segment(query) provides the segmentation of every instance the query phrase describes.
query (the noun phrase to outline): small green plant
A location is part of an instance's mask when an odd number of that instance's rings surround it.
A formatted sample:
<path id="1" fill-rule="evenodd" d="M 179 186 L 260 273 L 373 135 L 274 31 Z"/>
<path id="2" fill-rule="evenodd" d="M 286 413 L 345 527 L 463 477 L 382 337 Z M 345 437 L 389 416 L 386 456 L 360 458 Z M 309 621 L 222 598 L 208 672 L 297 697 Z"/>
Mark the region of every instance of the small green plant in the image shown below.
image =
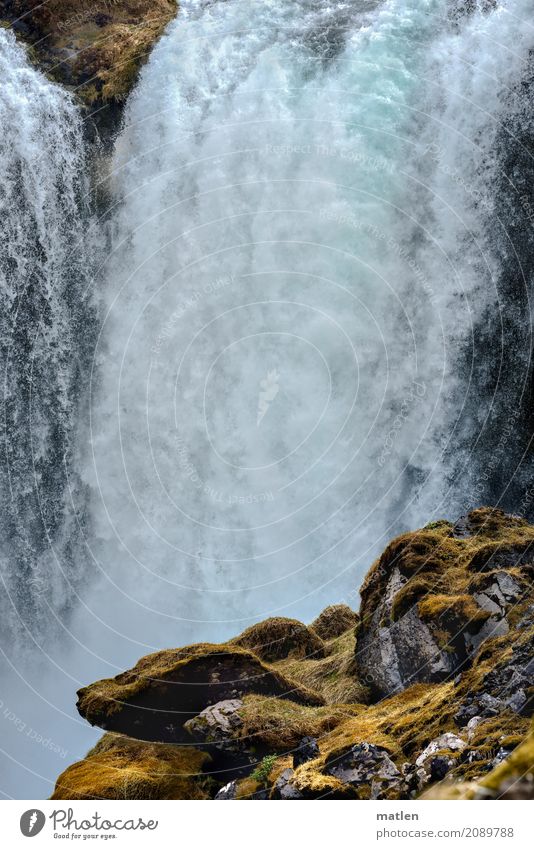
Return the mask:
<path id="1" fill-rule="evenodd" d="M 252 779 L 262 784 L 266 784 L 268 780 L 271 771 L 278 756 L 274 755 L 268 755 L 263 758 L 251 775 Z"/>

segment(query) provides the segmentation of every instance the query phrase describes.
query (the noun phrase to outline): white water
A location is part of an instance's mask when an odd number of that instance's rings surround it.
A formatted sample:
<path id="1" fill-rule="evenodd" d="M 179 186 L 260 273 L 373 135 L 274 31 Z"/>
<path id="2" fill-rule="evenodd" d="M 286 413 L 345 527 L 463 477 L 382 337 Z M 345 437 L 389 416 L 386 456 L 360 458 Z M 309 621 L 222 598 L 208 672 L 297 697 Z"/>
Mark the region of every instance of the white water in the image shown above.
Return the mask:
<path id="1" fill-rule="evenodd" d="M 117 202 L 110 219 L 112 249 L 101 276 L 103 320 L 92 363 L 83 361 L 83 385 L 91 381 L 90 418 L 82 421 L 80 474 L 91 495 L 85 527 L 91 560 L 80 560 L 81 531 L 65 544 L 72 520 L 64 489 L 53 487 L 66 518 L 56 526 L 55 563 L 68 575 L 83 566 L 89 580 L 77 588 L 76 606 L 63 618 L 63 590 L 45 599 L 64 622 L 64 645 L 35 649 L 43 674 L 10 688 L 9 706 L 30 725 L 69 749 L 67 763 L 82 754 L 95 734 L 73 715 L 74 690 L 84 683 L 121 670 L 152 648 L 232 635 L 252 620 L 276 613 L 310 619 L 327 603 L 346 601 L 357 607 L 357 587 L 372 558 L 395 532 L 474 506 L 480 498 L 473 481 L 453 476 L 471 456 L 454 431 L 456 421 L 475 438 L 486 410 L 459 359 L 487 308 L 494 306 L 500 258 L 488 243 L 488 222 L 494 219 L 500 121 L 506 120 L 509 89 L 524 79 L 532 34 L 527 0 L 514 0 L 447 20 L 451 5 L 435 0 L 389 0 L 380 4 L 302 0 L 204 2 L 183 0 L 179 15 L 154 50 L 127 107 L 125 126 L 117 142 L 110 188 Z M 82 148 L 64 143 L 77 120 L 71 102 L 27 66 L 19 50 L 12 60 L 62 113 L 17 101 L 21 125 L 28 120 L 56 135 L 56 144 L 44 148 L 49 169 L 38 175 L 45 199 L 57 198 L 56 188 Z M 6 793 L 43 795 L 65 762 L 19 733 L 10 744 Z M 80 225 L 71 205 L 68 233 L 52 215 L 43 231 L 66 257 Z M 65 392 L 51 388 L 69 413 L 72 384 L 62 378 L 66 358 L 46 366 Z M 54 316 L 67 329 L 64 286 Z M 57 174 L 53 169 L 67 149 L 71 157 Z M 20 707 L 31 694 L 32 715 Z M 19 492 L 32 491 L 23 473 Z M 44 280 L 65 280 L 54 270 Z"/>
<path id="2" fill-rule="evenodd" d="M 477 316 L 494 296 L 479 196 L 492 198 L 492 148 L 508 84 L 519 76 L 532 39 L 524 1 L 451 25 L 441 2 L 396 0 L 380 4 L 261 2 L 206 3 L 190 0 L 154 51 L 128 106 L 125 127 L 116 147 L 112 188 L 121 202 L 114 219 L 114 241 L 106 272 L 107 313 L 99 346 L 98 385 L 93 396 L 88 478 L 94 490 L 95 553 L 123 635 L 134 643 L 157 645 L 179 634 L 188 640 L 235 631 L 246 620 L 277 613 L 310 617 L 326 603 L 348 597 L 377 550 L 399 528 L 417 526 L 454 509 L 465 493 L 448 494 L 447 440 L 463 401 L 454 364 Z"/>
<path id="3" fill-rule="evenodd" d="M 80 406 L 80 373 L 90 371 L 85 361 L 93 332 L 90 281 L 91 254 L 87 242 L 88 213 L 85 198 L 87 179 L 80 115 L 73 99 L 31 67 L 12 33 L 0 27 L 0 334 L 2 358 L 2 454 L 0 481 L 0 592 L 0 667 L 2 671 L 0 695 L 0 790 L 3 794 L 31 797 L 50 794 L 50 779 L 65 767 L 68 755 L 92 736 L 73 715 L 73 695 L 77 684 L 69 665 L 79 672 L 79 664 L 65 657 L 72 648 L 63 633 L 59 646 L 53 637 L 71 613 L 74 593 L 82 578 L 85 564 L 80 554 L 78 523 L 72 511 L 83 509 L 83 495 L 72 467 Z"/>

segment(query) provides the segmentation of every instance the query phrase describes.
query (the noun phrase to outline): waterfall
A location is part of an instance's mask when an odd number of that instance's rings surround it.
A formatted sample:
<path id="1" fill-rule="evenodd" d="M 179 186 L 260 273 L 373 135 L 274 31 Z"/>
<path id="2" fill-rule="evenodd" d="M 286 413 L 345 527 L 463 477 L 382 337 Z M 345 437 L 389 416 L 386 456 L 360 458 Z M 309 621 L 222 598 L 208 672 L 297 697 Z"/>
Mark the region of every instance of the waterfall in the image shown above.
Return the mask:
<path id="1" fill-rule="evenodd" d="M 32 68 L 11 33 L 0 28 L 0 157 L 3 407 L 2 548 L 3 630 L 17 628 L 16 647 L 4 640 L 2 714 L 10 779 L 3 792 L 37 797 L 49 795 L 53 778 L 97 737 L 75 712 L 73 691 L 93 680 L 122 671 L 153 648 L 229 637 L 254 620 L 277 614 L 310 620 L 328 603 L 343 602 L 358 607 L 358 583 L 393 534 L 491 502 L 522 513 L 532 512 L 528 450 L 532 425 L 531 308 L 534 202 L 531 50 L 534 43 L 529 0 L 211 0 L 181 0 L 179 13 L 150 55 L 127 104 L 109 175 L 97 196 L 110 199 L 108 255 L 104 256 L 88 202 L 89 179 L 80 114 L 72 97 Z M 19 664 L 18 643 L 32 648 L 33 666 Z M 23 727 L 49 741 L 37 747 Z"/>
<path id="2" fill-rule="evenodd" d="M 91 406 L 91 451 L 84 474 L 93 492 L 94 554 L 119 617 L 123 638 L 138 643 L 141 620 L 144 643 L 155 645 L 179 632 L 188 640 L 235 631 L 233 620 L 257 619 L 275 613 L 310 617 L 326 602 L 357 599 L 357 578 L 393 533 L 500 496 L 489 484 L 479 490 L 464 468 L 482 461 L 476 444 L 490 397 L 471 350 L 497 300 L 503 260 L 489 247 L 499 173 L 498 141 L 512 88 L 521 84 L 532 39 L 526 2 L 445 4 L 429 0 L 388 0 L 384 3 L 308 2 L 217 3 L 187 0 L 155 49 L 128 104 L 124 129 L 116 145 L 112 189 L 120 203 L 114 218 L 114 240 L 105 278 L 107 309 L 98 346 L 101 384 Z"/>
<path id="3" fill-rule="evenodd" d="M 2 391 L 1 573 L 6 595 L 1 625 L 8 630 L 23 623 L 37 636 L 51 630 L 54 614 L 68 610 L 74 590 L 82 576 L 82 560 L 76 553 L 79 530 L 77 516 L 82 497 L 79 479 L 71 468 L 80 411 L 80 380 L 91 350 L 92 318 L 90 277 L 91 257 L 88 248 L 87 174 L 80 116 L 71 96 L 33 69 L 11 32 L 0 28 L 0 157 L 2 176 L 0 183 L 0 236 Z"/>

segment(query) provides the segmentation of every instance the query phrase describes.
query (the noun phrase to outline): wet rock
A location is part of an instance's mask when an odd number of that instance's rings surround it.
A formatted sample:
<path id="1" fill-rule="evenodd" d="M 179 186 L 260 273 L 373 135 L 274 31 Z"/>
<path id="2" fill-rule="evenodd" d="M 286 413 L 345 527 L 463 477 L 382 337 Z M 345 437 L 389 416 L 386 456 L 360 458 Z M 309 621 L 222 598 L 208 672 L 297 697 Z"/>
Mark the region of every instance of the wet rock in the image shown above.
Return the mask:
<path id="1" fill-rule="evenodd" d="M 528 716 L 532 715 L 533 700 L 532 689 L 534 685 L 534 636 L 525 634 L 513 646 L 511 656 L 507 656 L 490 672 L 484 677 L 483 682 L 485 694 L 493 698 L 491 706 L 501 712 L 508 707 L 522 716 Z M 489 701 L 482 695 L 485 705 Z"/>
<path id="2" fill-rule="evenodd" d="M 235 800 L 237 797 L 237 780 L 233 780 L 220 789 L 213 799 L 217 800 Z"/>
<path id="3" fill-rule="evenodd" d="M 320 755 L 319 747 L 316 739 L 308 736 L 302 739 L 297 748 L 293 754 L 293 766 L 295 769 L 300 765 L 306 762 L 314 759 Z"/>

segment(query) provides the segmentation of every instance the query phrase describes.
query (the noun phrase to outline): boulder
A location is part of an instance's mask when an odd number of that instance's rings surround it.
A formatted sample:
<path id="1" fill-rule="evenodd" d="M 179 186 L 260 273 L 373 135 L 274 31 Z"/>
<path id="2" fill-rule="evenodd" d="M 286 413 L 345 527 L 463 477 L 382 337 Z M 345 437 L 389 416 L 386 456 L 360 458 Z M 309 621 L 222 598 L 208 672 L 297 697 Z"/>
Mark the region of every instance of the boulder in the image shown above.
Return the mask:
<path id="1" fill-rule="evenodd" d="M 233 780 L 225 785 L 219 790 L 215 796 L 215 800 L 235 800 L 237 797 L 237 780 Z"/>
<path id="2" fill-rule="evenodd" d="M 439 752 L 447 751 L 454 752 L 462 752 L 466 747 L 466 742 L 452 732 L 447 732 L 432 740 L 415 761 L 417 767 L 425 766 L 428 759 Z"/>
<path id="3" fill-rule="evenodd" d="M 388 798 L 400 798 L 406 793 L 406 789 L 402 774 L 391 759 L 385 748 L 368 743 L 359 743 L 344 751 L 335 753 L 327 758 L 323 772 L 356 789 L 364 787 L 367 798 L 377 799 Z M 366 793 L 370 786 L 370 794 Z"/>
<path id="4" fill-rule="evenodd" d="M 395 568 L 387 581 L 383 599 L 370 616 L 363 618 L 356 649 L 359 676 L 370 688 L 374 699 L 382 698 L 404 689 L 411 684 L 419 682 L 438 682 L 444 680 L 454 672 L 457 662 L 454 655 L 441 649 L 428 626 L 422 619 L 415 605 L 404 614 L 398 621 L 392 622 L 392 608 L 395 597 L 405 582 L 399 570 Z"/>
<path id="5" fill-rule="evenodd" d="M 201 743 L 210 743 L 216 748 L 227 751 L 231 748 L 235 748 L 239 746 L 236 736 L 243 724 L 239 712 L 243 707 L 243 701 L 239 699 L 231 699 L 219 702 L 204 709 L 201 713 L 184 723 L 184 727 L 193 738 Z"/>
<path id="6" fill-rule="evenodd" d="M 162 651 L 141 659 L 132 669 L 111 679 L 104 679 L 78 691 L 77 709 L 93 725 L 98 725 L 106 730 L 118 731 L 143 740 L 178 743 L 191 741 L 184 724 L 198 715 L 207 707 L 223 701 L 237 699 L 248 693 L 272 696 L 309 705 L 322 705 L 322 698 L 263 662 L 253 654 L 237 646 L 200 644 L 179 649 Z"/>
<path id="7" fill-rule="evenodd" d="M 295 771 L 289 768 L 284 770 L 276 781 L 271 796 L 272 799 L 287 800 L 298 800 L 304 798 L 301 792 L 293 785 L 292 781 Z"/>

